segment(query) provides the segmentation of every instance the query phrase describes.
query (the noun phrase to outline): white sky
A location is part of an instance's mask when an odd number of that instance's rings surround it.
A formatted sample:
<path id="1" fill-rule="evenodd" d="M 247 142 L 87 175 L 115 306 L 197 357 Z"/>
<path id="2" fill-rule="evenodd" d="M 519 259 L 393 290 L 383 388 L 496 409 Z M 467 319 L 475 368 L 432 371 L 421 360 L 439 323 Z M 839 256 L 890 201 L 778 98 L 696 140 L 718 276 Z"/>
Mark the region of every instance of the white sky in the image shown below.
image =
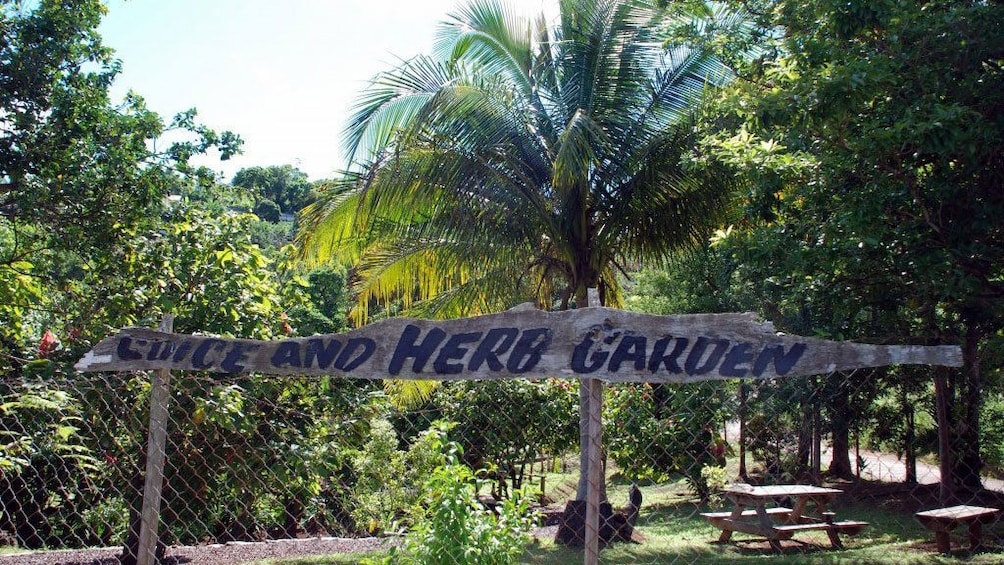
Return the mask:
<path id="1" fill-rule="evenodd" d="M 244 154 L 224 163 L 216 159 L 200 162 L 221 173 L 227 182 L 240 167 L 293 164 L 314 180 L 331 177 L 334 171 L 344 166 L 340 153 L 340 134 L 354 99 L 374 74 L 393 67 L 399 61 L 430 50 L 436 27 L 457 4 L 457 0 L 107 0 L 108 11 L 99 30 L 107 46 L 113 48 L 124 66 L 112 92 L 117 100 L 132 88 L 166 121 L 179 112 L 196 106 L 201 122 L 218 131 L 230 129 L 245 139 Z M 536 13 L 545 5 L 551 12 L 557 0 L 509 0 L 513 5 Z"/>

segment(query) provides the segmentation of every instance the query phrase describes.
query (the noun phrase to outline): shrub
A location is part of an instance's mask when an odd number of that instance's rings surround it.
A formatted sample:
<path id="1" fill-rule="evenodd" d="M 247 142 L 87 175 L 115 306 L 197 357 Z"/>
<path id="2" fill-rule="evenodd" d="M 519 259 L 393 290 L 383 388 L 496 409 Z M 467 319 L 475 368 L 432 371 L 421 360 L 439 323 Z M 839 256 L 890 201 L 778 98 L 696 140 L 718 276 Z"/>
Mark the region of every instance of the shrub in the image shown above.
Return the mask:
<path id="1" fill-rule="evenodd" d="M 633 481 L 665 482 L 675 473 L 682 474 L 698 496 L 705 500 L 711 492 L 700 471 L 707 465 L 721 465 L 722 443 L 713 426 L 725 418 L 727 407 L 724 389 L 719 383 L 705 383 L 682 385 L 644 383 L 640 385 L 611 386 L 608 390 L 604 408 L 604 438 L 609 456 L 617 465 L 624 477 Z"/>
<path id="2" fill-rule="evenodd" d="M 261 220 L 272 223 L 278 223 L 281 218 L 281 211 L 279 205 L 268 199 L 263 199 L 254 207 L 254 212 Z"/>
<path id="3" fill-rule="evenodd" d="M 414 517 L 414 525 L 399 548 L 395 548 L 380 562 L 386 564 L 461 565 L 500 565 L 516 563 L 530 537 L 529 531 L 535 520 L 529 509 L 529 499 L 518 492 L 497 509 L 497 515 L 483 506 L 477 499 L 478 486 L 472 470 L 459 462 L 460 448 L 453 442 L 439 443 L 446 461 L 434 470 L 424 485 L 423 511 Z M 446 439 L 440 427 L 428 438 L 432 444 Z"/>

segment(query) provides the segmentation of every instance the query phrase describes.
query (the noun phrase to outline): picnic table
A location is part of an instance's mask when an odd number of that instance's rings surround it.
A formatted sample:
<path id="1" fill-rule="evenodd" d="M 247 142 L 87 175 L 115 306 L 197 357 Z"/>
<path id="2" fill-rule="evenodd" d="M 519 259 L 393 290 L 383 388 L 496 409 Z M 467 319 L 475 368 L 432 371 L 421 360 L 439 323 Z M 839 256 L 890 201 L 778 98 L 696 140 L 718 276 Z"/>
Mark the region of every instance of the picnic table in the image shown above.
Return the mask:
<path id="1" fill-rule="evenodd" d="M 737 531 L 765 537 L 776 552 L 781 549 L 780 540 L 791 539 L 796 532 L 817 530 L 826 532 L 833 547 L 838 549 L 843 547 L 838 534 L 842 532 L 852 535 L 859 533 L 869 523 L 857 521 L 834 521 L 834 514 L 827 510 L 828 505 L 843 491 L 837 489 L 806 485 L 785 485 L 755 486 L 740 484 L 725 489 L 725 495 L 733 504 L 732 511 L 702 513 L 702 516 L 722 531 L 718 541 L 724 543 L 729 541 L 733 532 Z M 777 505 L 779 501 L 791 502 L 791 507 Z"/>
<path id="2" fill-rule="evenodd" d="M 967 525 L 971 549 L 974 553 L 982 548 L 982 524 L 995 521 L 1000 510 L 996 508 L 962 505 L 941 508 L 915 513 L 916 519 L 925 527 L 935 532 L 937 548 L 942 553 L 950 553 L 950 532 L 960 525 Z"/>

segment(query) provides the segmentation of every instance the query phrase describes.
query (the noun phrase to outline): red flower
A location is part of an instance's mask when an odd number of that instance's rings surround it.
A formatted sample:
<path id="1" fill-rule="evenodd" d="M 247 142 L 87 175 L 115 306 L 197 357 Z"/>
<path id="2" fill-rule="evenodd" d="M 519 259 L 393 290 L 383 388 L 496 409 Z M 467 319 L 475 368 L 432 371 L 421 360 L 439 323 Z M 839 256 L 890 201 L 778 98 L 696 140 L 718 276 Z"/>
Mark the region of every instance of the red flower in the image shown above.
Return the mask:
<path id="1" fill-rule="evenodd" d="M 47 330 L 44 334 L 39 344 L 38 351 L 38 358 L 45 358 L 52 354 L 56 349 L 58 345 L 58 342 L 55 336 L 51 331 Z"/>

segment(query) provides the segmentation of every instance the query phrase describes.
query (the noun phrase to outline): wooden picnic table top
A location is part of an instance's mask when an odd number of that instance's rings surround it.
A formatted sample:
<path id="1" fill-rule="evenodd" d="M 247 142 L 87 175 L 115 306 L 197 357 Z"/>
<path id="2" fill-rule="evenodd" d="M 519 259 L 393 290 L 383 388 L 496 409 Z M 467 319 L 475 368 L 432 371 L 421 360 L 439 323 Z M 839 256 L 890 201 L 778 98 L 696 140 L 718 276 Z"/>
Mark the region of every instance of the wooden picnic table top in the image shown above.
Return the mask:
<path id="1" fill-rule="evenodd" d="M 796 497 L 805 496 L 814 496 L 818 495 L 835 496 L 843 492 L 838 489 L 809 485 L 793 484 L 791 485 L 765 485 L 761 486 L 743 485 L 733 485 L 724 491 L 728 494 L 745 495 L 753 498 L 770 499 L 792 496 Z"/>
<path id="2" fill-rule="evenodd" d="M 963 521 L 974 518 L 993 515 L 999 513 L 1000 509 L 984 507 L 964 505 L 955 506 L 935 509 L 916 513 L 916 517 L 923 518 L 946 520 L 956 520 Z"/>

